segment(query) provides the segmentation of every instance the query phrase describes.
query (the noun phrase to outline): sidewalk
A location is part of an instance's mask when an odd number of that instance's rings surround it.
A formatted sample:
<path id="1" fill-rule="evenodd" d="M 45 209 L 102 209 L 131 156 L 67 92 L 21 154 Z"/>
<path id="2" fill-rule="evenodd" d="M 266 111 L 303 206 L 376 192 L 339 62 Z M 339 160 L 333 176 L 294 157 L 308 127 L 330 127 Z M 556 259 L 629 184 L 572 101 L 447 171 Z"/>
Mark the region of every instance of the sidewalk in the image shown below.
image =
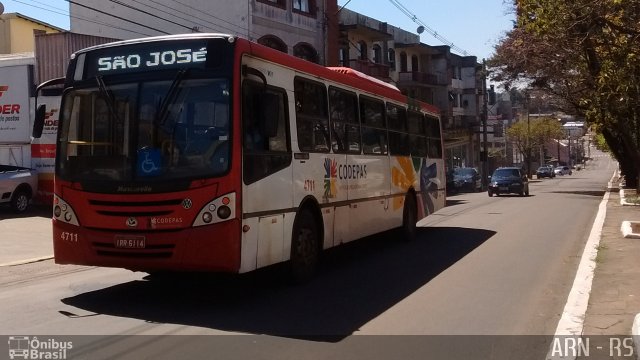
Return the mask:
<path id="1" fill-rule="evenodd" d="M 621 230 L 622 221 L 640 221 L 640 205 L 621 205 L 619 178 L 614 180 L 607 206 L 607 211 L 596 259 L 596 265 L 590 297 L 584 323 L 583 335 L 592 335 L 626 336 L 631 335 L 634 318 L 640 311 L 640 239 L 634 238 L 625 238 Z M 635 196 L 635 190 L 625 190 L 626 196 Z"/>
<path id="2" fill-rule="evenodd" d="M 0 208 L 0 243 L 2 250 L 0 253 L 0 266 L 9 266 L 41 260 L 53 257 L 53 248 L 51 224 L 51 220 L 52 212 L 50 207 L 40 206 L 34 206 L 28 210 L 25 214 L 19 215 L 14 214 L 8 207 Z"/>

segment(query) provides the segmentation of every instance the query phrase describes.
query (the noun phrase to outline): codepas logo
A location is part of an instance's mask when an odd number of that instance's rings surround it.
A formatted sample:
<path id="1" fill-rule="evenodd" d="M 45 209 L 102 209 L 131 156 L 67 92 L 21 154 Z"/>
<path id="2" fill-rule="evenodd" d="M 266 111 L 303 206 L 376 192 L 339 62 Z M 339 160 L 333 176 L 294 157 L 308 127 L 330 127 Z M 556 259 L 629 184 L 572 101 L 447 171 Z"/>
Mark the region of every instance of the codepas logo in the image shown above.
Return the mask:
<path id="1" fill-rule="evenodd" d="M 332 159 L 326 158 L 324 164 L 325 173 L 324 180 L 324 198 L 335 198 L 337 194 L 337 188 L 336 184 L 337 178 L 337 161 Z"/>
<path id="2" fill-rule="evenodd" d="M 0 96 L 1 98 L 3 94 L 8 91 L 9 87 L 5 85 L 0 85 Z"/>
<path id="3" fill-rule="evenodd" d="M 73 347 L 72 341 L 59 341 L 50 338 L 42 340 L 35 336 L 34 337 L 24 336 L 10 336 L 8 341 L 9 355 L 9 359 L 27 359 L 31 360 L 42 359 L 55 359 L 60 360 L 68 358 L 69 352 Z"/>

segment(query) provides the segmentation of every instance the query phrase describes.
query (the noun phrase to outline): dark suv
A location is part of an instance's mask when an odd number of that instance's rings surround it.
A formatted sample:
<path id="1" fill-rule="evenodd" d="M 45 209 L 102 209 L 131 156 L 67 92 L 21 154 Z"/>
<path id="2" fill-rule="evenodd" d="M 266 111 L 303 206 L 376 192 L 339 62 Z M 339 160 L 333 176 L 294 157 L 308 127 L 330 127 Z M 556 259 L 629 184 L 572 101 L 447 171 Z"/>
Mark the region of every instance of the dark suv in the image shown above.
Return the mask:
<path id="1" fill-rule="evenodd" d="M 529 195 L 529 185 L 527 176 L 522 169 L 515 167 L 505 167 L 496 169 L 490 179 L 488 190 L 488 194 L 491 198 L 494 194 L 498 195 L 502 194 L 515 193 L 521 195 L 519 196 Z"/>

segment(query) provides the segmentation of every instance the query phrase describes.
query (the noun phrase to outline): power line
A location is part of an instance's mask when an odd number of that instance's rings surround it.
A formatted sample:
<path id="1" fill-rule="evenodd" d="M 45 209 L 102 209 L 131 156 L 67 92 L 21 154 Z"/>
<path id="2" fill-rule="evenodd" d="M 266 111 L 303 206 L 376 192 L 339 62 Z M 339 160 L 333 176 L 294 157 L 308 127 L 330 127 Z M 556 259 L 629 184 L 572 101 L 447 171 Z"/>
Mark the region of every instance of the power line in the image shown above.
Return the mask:
<path id="1" fill-rule="evenodd" d="M 108 0 L 123 7 L 125 7 L 142 13 L 151 16 L 165 21 L 178 26 L 185 28 L 189 30 L 193 30 L 193 27 L 191 27 L 163 18 L 151 13 L 133 6 L 128 4 L 126 4 L 118 0 Z"/>
<path id="2" fill-rule="evenodd" d="M 153 0 L 148 0 L 151 2 L 169 9 L 187 16 L 189 16 L 214 26 L 214 27 L 223 29 L 235 33 L 240 32 L 236 29 L 233 29 L 216 22 L 212 22 L 210 21 L 185 12 Z M 185 4 L 179 1 L 174 1 L 174 2 L 196 11 L 196 12 L 204 14 L 222 22 L 230 25 L 235 27 L 239 29 L 241 33 L 246 31 L 248 35 L 258 35 L 249 29 L 237 24 L 232 23 L 208 13 L 201 9 L 197 9 L 187 4 Z"/>
<path id="3" fill-rule="evenodd" d="M 86 18 L 81 17 L 70 14 L 64 10 L 35 0 L 30 0 L 34 3 L 49 7 L 56 10 L 53 10 L 38 6 L 18 0 L 12 0 L 15 2 L 35 8 L 61 15 L 66 16 L 70 18 L 81 20 L 92 23 L 116 29 L 121 30 L 127 31 L 133 33 L 145 36 L 152 36 L 149 34 L 132 30 L 115 26 Z"/>
<path id="4" fill-rule="evenodd" d="M 145 28 L 156 31 L 163 34 L 169 35 L 170 33 L 166 32 L 162 30 L 158 29 L 130 20 L 124 18 L 116 15 L 111 14 L 86 5 L 84 5 L 72 0 L 64 0 L 72 4 L 85 8 L 92 10 L 96 12 L 116 18 Z"/>
<path id="5" fill-rule="evenodd" d="M 429 33 L 444 44 L 448 46 L 453 50 L 462 54 L 466 56 L 470 55 L 467 51 L 457 46 L 452 42 L 447 39 L 441 35 L 436 31 L 430 27 L 421 20 L 407 8 L 403 5 L 397 0 L 389 0 L 392 4 L 407 16 L 414 22 L 422 26 Z"/>

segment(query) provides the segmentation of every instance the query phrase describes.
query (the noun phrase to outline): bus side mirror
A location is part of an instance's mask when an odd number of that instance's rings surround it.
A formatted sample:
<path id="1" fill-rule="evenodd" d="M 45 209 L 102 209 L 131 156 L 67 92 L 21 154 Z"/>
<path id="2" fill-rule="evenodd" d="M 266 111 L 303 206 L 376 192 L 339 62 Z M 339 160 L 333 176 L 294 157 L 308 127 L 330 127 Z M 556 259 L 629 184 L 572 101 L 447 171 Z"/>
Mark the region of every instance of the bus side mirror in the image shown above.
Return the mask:
<path id="1" fill-rule="evenodd" d="M 32 137 L 35 138 L 40 138 L 42 135 L 46 113 L 46 107 L 43 103 L 37 107 L 35 114 L 34 124 L 32 133 Z"/>
<path id="2" fill-rule="evenodd" d="M 259 108 L 260 130 L 261 134 L 266 137 L 273 137 L 277 136 L 278 126 L 278 121 L 280 117 L 280 97 L 277 95 L 265 92 L 260 95 L 260 110 Z"/>

